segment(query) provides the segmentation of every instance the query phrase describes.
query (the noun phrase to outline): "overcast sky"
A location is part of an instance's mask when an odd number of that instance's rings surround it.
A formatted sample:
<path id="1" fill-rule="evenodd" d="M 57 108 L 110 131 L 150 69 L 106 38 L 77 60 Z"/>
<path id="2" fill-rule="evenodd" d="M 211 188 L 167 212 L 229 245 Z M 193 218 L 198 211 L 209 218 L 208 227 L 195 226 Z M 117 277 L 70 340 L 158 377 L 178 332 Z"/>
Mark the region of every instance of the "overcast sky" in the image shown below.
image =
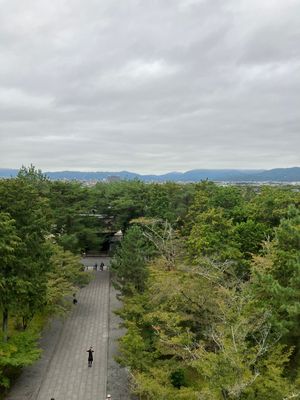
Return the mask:
<path id="1" fill-rule="evenodd" d="M 16 168 L 32 163 L 43 170 L 128 170 L 145 173 L 156 173 L 176 170 L 181 171 L 198 168 L 264 168 L 300 166 L 300 0 L 25 0 L 0 0 L 0 167 Z"/>

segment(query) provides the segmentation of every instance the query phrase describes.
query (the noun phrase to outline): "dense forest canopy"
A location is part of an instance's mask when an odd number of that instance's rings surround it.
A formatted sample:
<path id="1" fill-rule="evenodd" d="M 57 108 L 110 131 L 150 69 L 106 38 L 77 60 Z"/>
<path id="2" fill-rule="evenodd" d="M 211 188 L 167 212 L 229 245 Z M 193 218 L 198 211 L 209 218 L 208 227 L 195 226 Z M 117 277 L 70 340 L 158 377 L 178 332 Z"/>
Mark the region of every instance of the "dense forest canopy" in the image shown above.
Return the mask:
<path id="1" fill-rule="evenodd" d="M 77 182 L 51 181 L 32 166 L 21 170 L 16 178 L 0 180 L 0 304 L 2 327 L 0 346 L 0 384 L 3 389 L 10 385 L 10 380 L 19 369 L 37 359 L 40 353 L 35 341 L 47 317 L 66 309 L 65 298 L 88 279 L 80 264 L 80 253 L 108 249 L 107 242 L 120 228 L 124 233 L 124 239 L 114 252 L 112 266 L 114 282 L 124 303 L 120 313 L 127 331 L 120 343 L 120 362 L 131 370 L 133 391 L 143 399 L 241 399 L 278 400 L 300 398 L 300 193 L 296 186 L 279 187 L 219 186 L 207 181 L 196 184 L 146 183 L 137 180 L 100 183 L 88 188 Z"/>
<path id="2" fill-rule="evenodd" d="M 221 187 L 209 182 L 203 182 L 186 189 L 188 195 L 178 208 L 174 208 L 171 197 L 174 193 L 168 193 L 168 202 L 157 202 L 157 212 L 134 219 L 114 257 L 113 266 L 115 284 L 121 292 L 124 305 L 120 313 L 127 331 L 120 343 L 121 353 L 119 361 L 131 369 L 133 390 L 143 399 L 207 399 L 211 400 L 238 399 L 285 399 L 300 398 L 299 372 L 300 358 L 300 235 L 299 190 L 287 187 Z M 178 186 L 176 198 L 178 195 L 187 188 Z M 163 193 L 167 186 L 154 189 Z"/>

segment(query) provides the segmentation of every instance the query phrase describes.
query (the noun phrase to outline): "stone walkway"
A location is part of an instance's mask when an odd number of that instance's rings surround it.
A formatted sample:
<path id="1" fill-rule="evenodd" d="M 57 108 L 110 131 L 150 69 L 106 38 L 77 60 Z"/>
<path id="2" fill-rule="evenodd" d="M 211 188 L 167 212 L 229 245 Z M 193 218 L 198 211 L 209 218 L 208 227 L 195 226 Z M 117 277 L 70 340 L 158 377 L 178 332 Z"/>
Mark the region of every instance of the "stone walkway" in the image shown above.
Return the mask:
<path id="1" fill-rule="evenodd" d="M 11 391 L 6 400 L 50 400 L 52 396 L 56 400 L 103 400 L 106 396 L 108 353 L 109 311 L 110 296 L 109 271 L 95 272 L 95 279 L 78 293 L 78 302 L 62 326 L 57 321 L 52 327 L 53 341 L 48 337 L 51 343 L 46 345 L 45 351 L 41 360 L 24 372 Z M 87 363 L 88 355 L 86 351 L 91 345 L 94 349 L 94 362 L 92 368 L 88 368 Z M 47 335 L 51 334 L 50 330 Z"/>
<path id="2" fill-rule="evenodd" d="M 43 382 L 35 400 L 44 400 L 53 397 L 57 400 L 63 399 L 74 400 L 78 400 L 83 399 L 88 400 L 105 399 L 106 392 L 108 337 L 109 287 L 109 272 L 97 272 L 96 277 L 91 283 L 78 294 L 78 303 L 70 316 L 65 323 L 63 331 Z M 94 349 L 94 363 L 92 368 L 87 368 L 87 361 L 88 355 L 86 351 L 92 345 Z"/>

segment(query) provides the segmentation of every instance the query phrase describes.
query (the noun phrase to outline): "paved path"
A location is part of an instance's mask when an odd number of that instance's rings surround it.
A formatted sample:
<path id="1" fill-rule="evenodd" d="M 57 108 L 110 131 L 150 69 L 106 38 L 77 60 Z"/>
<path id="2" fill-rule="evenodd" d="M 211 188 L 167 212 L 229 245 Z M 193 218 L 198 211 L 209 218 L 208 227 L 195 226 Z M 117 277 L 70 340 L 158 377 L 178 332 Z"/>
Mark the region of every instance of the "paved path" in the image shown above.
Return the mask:
<path id="1" fill-rule="evenodd" d="M 96 278 L 90 284 L 79 293 L 77 305 L 66 322 L 61 336 L 50 364 L 45 378 L 38 393 L 37 400 L 45 400 L 53 397 L 57 400 L 88 400 L 105 399 L 106 392 L 107 362 L 108 321 L 109 301 L 109 272 L 96 272 Z M 88 355 L 86 351 L 91 344 L 94 349 L 94 364 L 92 368 L 87 368 L 87 361 Z"/>
<path id="2" fill-rule="evenodd" d="M 40 400 L 50 400 L 52 396 L 56 400 L 104 400 L 106 395 L 108 344 L 109 302 L 109 271 L 95 272 L 95 279 L 86 287 L 81 290 L 78 295 L 78 303 L 66 320 L 60 331 L 60 335 L 54 346 L 51 353 L 44 366 L 41 379 L 34 379 L 36 387 L 32 387 L 32 384 L 25 381 L 23 388 L 17 383 L 7 398 L 13 400 L 21 399 Z M 92 344 L 94 351 L 94 362 L 92 368 L 88 368 L 87 363 L 88 355 L 86 351 Z"/>

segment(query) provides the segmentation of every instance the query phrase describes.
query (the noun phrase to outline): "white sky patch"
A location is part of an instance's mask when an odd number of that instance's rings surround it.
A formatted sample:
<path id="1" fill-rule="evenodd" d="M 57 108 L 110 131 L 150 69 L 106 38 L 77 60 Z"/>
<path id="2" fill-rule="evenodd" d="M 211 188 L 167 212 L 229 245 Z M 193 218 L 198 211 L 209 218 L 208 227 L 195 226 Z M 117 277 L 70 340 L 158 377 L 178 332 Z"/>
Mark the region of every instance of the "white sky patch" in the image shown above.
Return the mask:
<path id="1" fill-rule="evenodd" d="M 120 77 L 121 76 L 125 78 L 145 80 L 152 79 L 159 79 L 172 74 L 176 72 L 176 68 L 167 64 L 164 60 L 156 60 L 147 62 L 142 60 L 135 60 L 128 63 L 120 73 Z"/>
<path id="2" fill-rule="evenodd" d="M 179 8 L 184 10 L 185 9 L 195 5 L 198 5 L 208 0 L 179 0 Z"/>
<path id="3" fill-rule="evenodd" d="M 143 61 L 145 60 L 131 60 L 122 67 L 113 71 L 108 71 L 105 73 L 100 75 L 94 82 L 93 86 L 99 90 L 107 90 L 122 91 L 145 85 L 150 85 L 157 81 L 171 77 L 178 72 L 178 68 L 174 65 L 170 65 L 163 60 Z"/>
<path id="4" fill-rule="evenodd" d="M 247 66 L 244 65 L 239 68 L 239 73 L 241 80 L 246 81 L 255 82 L 262 81 L 266 82 L 271 79 L 280 80 L 284 80 L 285 76 L 290 76 L 291 74 L 300 73 L 300 61 L 294 61 L 296 62 L 282 63 L 278 63 L 274 62 L 270 63 L 258 64 Z"/>
<path id="5" fill-rule="evenodd" d="M 73 134 L 67 135 L 56 135 L 52 134 L 54 135 L 50 135 L 39 137 L 38 136 L 32 137 L 23 138 L 23 140 L 27 142 L 42 143 L 68 143 L 73 142 L 71 143 L 78 142 L 85 142 L 85 140 L 83 137 L 79 137 Z"/>
<path id="6" fill-rule="evenodd" d="M 53 98 L 49 97 L 38 96 L 27 93 L 17 88 L 0 88 L 0 106 L 7 108 L 20 108 L 18 107 L 25 108 L 38 108 L 36 109 L 44 108 L 48 108 L 53 102 Z"/>

